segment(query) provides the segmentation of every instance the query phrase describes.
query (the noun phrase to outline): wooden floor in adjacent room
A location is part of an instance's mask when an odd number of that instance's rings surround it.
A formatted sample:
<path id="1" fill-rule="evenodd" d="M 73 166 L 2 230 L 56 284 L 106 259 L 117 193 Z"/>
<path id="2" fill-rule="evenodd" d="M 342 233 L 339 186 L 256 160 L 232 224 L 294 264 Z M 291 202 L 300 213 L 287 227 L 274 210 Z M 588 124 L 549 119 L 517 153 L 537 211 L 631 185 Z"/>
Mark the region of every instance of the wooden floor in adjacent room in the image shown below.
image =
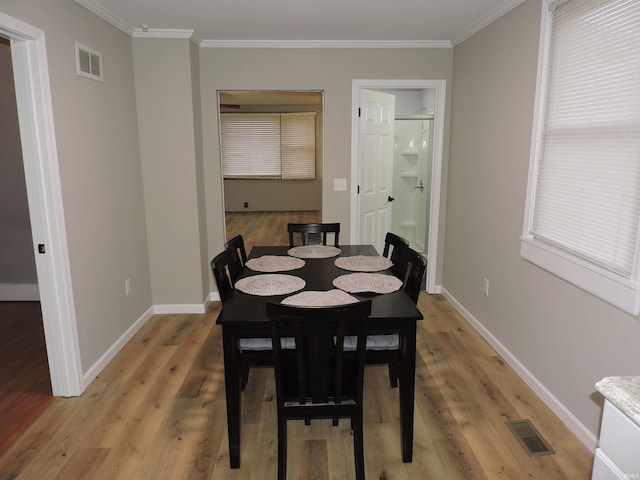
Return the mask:
<path id="1" fill-rule="evenodd" d="M 42 319 L 39 302 L 7 302 L 0 302 L 0 456 L 53 400 L 46 351 Z"/>
<path id="2" fill-rule="evenodd" d="M 248 254 L 254 245 L 289 245 L 287 223 L 317 223 L 321 221 L 320 211 L 280 211 L 278 212 L 226 212 L 226 238 L 229 239 L 239 234 L 243 235 L 246 250 Z"/>
<path id="3" fill-rule="evenodd" d="M 271 369 L 253 369 L 242 402 L 241 469 L 230 471 L 227 439 L 221 329 L 214 324 L 221 305 L 213 303 L 208 314 L 154 315 L 79 398 L 55 398 L 50 406 L 0 458 L 0 479 L 107 479 L 111 480 L 244 479 L 266 480 L 276 478 L 276 422 L 274 378 Z M 400 454 L 398 391 L 390 388 L 385 366 L 367 367 L 365 378 L 365 451 L 367 479 L 421 479 L 493 479 L 588 480 L 593 455 L 580 443 L 476 332 L 460 317 L 442 296 L 421 294 L 419 306 L 425 317 L 418 327 L 414 462 L 403 465 Z M 346 420 L 333 428 L 330 421 L 314 421 L 307 428 L 302 421 L 289 423 L 289 479 L 354 479 L 352 440 Z M 506 420 L 529 419 L 557 453 L 539 457 L 529 457 L 505 425 Z"/>

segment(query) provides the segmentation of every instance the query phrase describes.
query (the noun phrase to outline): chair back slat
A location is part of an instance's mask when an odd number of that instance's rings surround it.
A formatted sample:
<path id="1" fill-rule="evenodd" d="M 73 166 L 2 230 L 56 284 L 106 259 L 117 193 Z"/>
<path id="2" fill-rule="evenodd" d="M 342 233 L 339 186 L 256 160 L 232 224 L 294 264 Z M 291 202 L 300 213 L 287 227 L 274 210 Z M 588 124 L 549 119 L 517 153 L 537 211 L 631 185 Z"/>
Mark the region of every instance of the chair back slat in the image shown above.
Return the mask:
<path id="1" fill-rule="evenodd" d="M 383 256 L 390 259 L 393 264 L 391 270 L 394 275 L 404 281 L 406 273 L 406 263 L 404 259 L 405 254 L 410 245 L 407 240 L 391 232 L 387 232 L 385 239 L 385 244 L 383 252 Z"/>
<path id="2" fill-rule="evenodd" d="M 371 312 L 371 300 L 334 307 L 296 307 L 267 302 L 267 315 L 271 319 L 277 394 L 279 407 L 290 397 L 292 391 L 298 405 L 316 406 L 331 403 L 340 403 L 348 399 L 361 402 L 362 388 L 357 387 L 362 381 L 364 370 L 364 351 L 366 343 L 365 320 Z M 296 363 L 296 386 L 286 385 L 292 380 L 283 374 L 283 357 L 279 339 L 284 335 L 291 335 L 292 331 L 295 337 Z M 358 348 L 356 355 L 350 363 L 345 361 L 344 340 L 346 334 L 358 335 Z M 346 385 L 346 378 L 354 378 L 355 385 Z"/>
<path id="3" fill-rule="evenodd" d="M 235 281 L 231 272 L 231 265 L 233 262 L 232 254 L 230 250 L 226 249 L 217 255 L 216 255 L 211 262 L 212 271 L 218 290 L 223 305 L 233 294 L 233 292 Z"/>
<path id="4" fill-rule="evenodd" d="M 421 291 L 423 278 L 426 267 L 426 261 L 421 254 L 410 248 L 408 248 L 405 254 L 406 270 L 406 275 L 403 287 L 405 291 L 414 302 L 417 303 L 420 291 Z"/>
<path id="5" fill-rule="evenodd" d="M 295 241 L 296 235 L 300 240 L 302 245 L 327 245 L 328 234 L 331 233 L 334 235 L 334 246 L 339 247 L 339 241 L 340 223 L 288 223 L 289 245 L 291 248 L 295 246 Z"/>
<path id="6" fill-rule="evenodd" d="M 247 260 L 247 256 L 242 235 L 237 235 L 226 242 L 226 249 L 230 250 L 232 254 L 232 261 L 229 266 L 231 276 L 233 283 L 237 280 Z"/>

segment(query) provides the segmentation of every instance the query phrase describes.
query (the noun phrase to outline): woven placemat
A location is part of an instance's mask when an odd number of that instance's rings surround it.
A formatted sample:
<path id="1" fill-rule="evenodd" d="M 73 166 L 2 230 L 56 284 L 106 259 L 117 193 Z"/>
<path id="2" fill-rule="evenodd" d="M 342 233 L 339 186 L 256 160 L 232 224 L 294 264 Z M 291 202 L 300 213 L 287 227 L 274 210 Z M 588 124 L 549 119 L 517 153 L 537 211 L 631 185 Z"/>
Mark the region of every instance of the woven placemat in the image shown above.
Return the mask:
<path id="1" fill-rule="evenodd" d="M 265 255 L 260 257 L 250 259 L 246 262 L 246 266 L 253 271 L 266 272 L 276 272 L 289 271 L 301 268 L 305 265 L 305 261 L 299 258 L 282 255 Z"/>
<path id="2" fill-rule="evenodd" d="M 357 303 L 359 300 L 351 295 L 341 290 L 335 289 L 325 291 L 303 291 L 286 298 L 280 303 L 295 306 L 317 306 L 319 307 L 343 305 L 353 303 Z"/>
<path id="3" fill-rule="evenodd" d="M 340 276 L 334 279 L 333 284 L 335 287 L 350 293 L 359 293 L 370 292 L 383 294 L 393 292 L 399 290 L 402 286 L 403 282 L 395 276 L 375 273 L 353 273 Z"/>
<path id="4" fill-rule="evenodd" d="M 309 245 L 305 246 L 299 246 L 289 249 L 287 253 L 291 256 L 301 258 L 327 258 L 334 257 L 340 254 L 341 250 L 337 247 L 321 245 Z"/>
<path id="5" fill-rule="evenodd" d="M 393 266 L 393 262 L 387 258 L 382 256 L 368 256 L 359 255 L 355 256 L 349 256 L 336 258 L 335 265 L 339 268 L 346 270 L 358 272 L 379 272 L 390 268 Z"/>
<path id="6" fill-rule="evenodd" d="M 307 284 L 303 279 L 292 275 L 280 274 L 263 274 L 242 278 L 236 282 L 235 287 L 243 293 L 260 296 L 268 296 L 289 294 L 302 289 Z"/>

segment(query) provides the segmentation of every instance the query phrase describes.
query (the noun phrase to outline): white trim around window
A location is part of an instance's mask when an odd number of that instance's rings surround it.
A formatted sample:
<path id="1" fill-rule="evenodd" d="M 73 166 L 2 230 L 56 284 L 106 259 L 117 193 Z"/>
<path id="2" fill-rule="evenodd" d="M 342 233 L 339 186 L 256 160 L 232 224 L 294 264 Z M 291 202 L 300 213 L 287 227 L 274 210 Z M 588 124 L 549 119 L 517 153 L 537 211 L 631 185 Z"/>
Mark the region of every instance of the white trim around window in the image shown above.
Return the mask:
<path id="1" fill-rule="evenodd" d="M 585 152 L 581 145 L 591 142 L 591 135 L 602 135 L 602 131 L 612 131 L 611 126 L 619 127 L 619 120 L 636 116 L 624 106 L 624 102 L 606 101 L 606 95 L 594 95 L 593 101 L 600 101 L 602 112 L 590 113 L 591 105 L 576 95 L 569 107 L 557 114 L 556 102 L 549 102 L 548 98 L 555 99 L 563 109 L 568 103 L 561 104 L 558 98 L 565 99 L 566 86 L 557 82 L 576 77 L 578 82 L 590 77 L 577 70 L 579 74 L 562 72 L 559 78 L 556 70 L 549 74 L 553 64 L 550 53 L 553 46 L 556 56 L 563 47 L 562 40 L 555 42 L 552 35 L 553 20 L 555 7 L 563 8 L 561 14 L 575 15 L 576 23 L 597 21 L 604 27 L 613 27 L 607 19 L 595 17 L 607 9 L 616 10 L 620 2 L 604 0 L 569 0 L 555 3 L 545 0 L 543 6 L 535 113 L 523 233 L 521 239 L 521 254 L 523 258 L 587 291 L 629 313 L 637 316 L 640 311 L 640 237 L 636 214 L 627 215 L 627 223 L 609 230 L 626 229 L 627 239 L 627 261 L 622 265 L 607 261 L 598 261 L 598 255 L 591 257 L 589 251 L 581 251 L 580 231 L 578 229 L 578 241 L 573 249 L 570 239 L 567 244 L 554 242 L 546 233 L 555 229 L 575 228 L 562 222 L 573 223 L 573 217 L 557 216 L 552 203 L 550 212 L 548 204 L 536 203 L 540 182 L 549 182 L 548 172 L 542 172 L 539 162 L 548 161 L 550 155 L 557 155 L 559 150 L 579 161 L 581 170 L 576 172 L 581 174 L 588 162 L 589 149 Z M 560 201 L 558 210 L 563 210 L 567 202 L 579 202 L 573 193 L 563 194 L 565 186 L 570 193 L 569 185 L 573 180 L 571 173 L 563 170 L 570 162 L 566 162 L 563 157 L 556 157 L 562 160 L 552 165 L 552 179 L 561 195 L 551 201 Z M 614 53 L 619 54 L 622 49 L 614 47 L 615 41 L 608 47 L 596 36 L 585 44 L 585 58 L 592 56 L 592 50 L 604 50 L 595 61 L 604 70 L 611 67 L 612 63 L 608 60 Z M 607 192 L 618 193 L 618 188 L 605 185 L 599 194 L 593 193 L 588 199 L 595 208 L 601 208 L 598 204 L 616 201 L 620 212 L 627 212 L 634 207 L 628 198 L 613 200 Z M 604 235 L 593 242 L 597 248 L 615 240 Z M 581 131 L 580 119 L 589 119 L 591 131 Z M 547 215 L 548 228 L 539 224 L 539 214 Z M 592 12 L 580 12 L 578 17 L 569 9 L 584 9 L 586 5 Z M 611 144 L 611 152 L 622 145 L 624 139 Z M 611 209 L 602 208 L 601 212 L 606 212 L 602 218 L 608 221 Z M 586 88 L 582 85 L 568 85 L 584 93 Z M 625 130 L 637 135 L 636 125 L 632 125 Z M 635 105 L 637 98 L 625 97 L 629 105 Z M 563 135 L 573 135 L 568 143 L 562 144 Z M 636 9 L 633 23 L 637 25 L 640 14 Z M 627 21 L 631 21 L 629 13 L 618 13 Z M 608 70 L 607 76 L 613 77 L 617 70 Z M 566 61 L 562 61 L 562 69 L 569 68 Z M 577 43 L 568 41 L 569 47 L 574 48 Z M 638 177 L 631 172 L 622 177 Z M 602 178 L 602 172 L 595 174 L 595 179 Z M 631 48 L 631 52 L 637 52 L 638 44 Z M 628 65 L 616 60 L 615 65 Z M 637 137 L 628 144 L 637 144 Z M 613 118 L 614 122 L 606 123 L 609 117 Z M 560 148 L 554 144 L 548 142 L 560 142 Z M 607 82 L 601 82 L 598 86 L 602 88 Z M 583 235 L 590 234 L 588 228 Z M 616 242 L 613 248 L 619 248 Z M 603 48 L 610 48 L 609 53 Z M 573 54 L 582 55 L 581 51 Z M 616 84 L 615 91 L 620 91 Z M 558 33 L 557 38 L 563 38 Z M 633 159 L 630 165 L 634 166 Z"/>

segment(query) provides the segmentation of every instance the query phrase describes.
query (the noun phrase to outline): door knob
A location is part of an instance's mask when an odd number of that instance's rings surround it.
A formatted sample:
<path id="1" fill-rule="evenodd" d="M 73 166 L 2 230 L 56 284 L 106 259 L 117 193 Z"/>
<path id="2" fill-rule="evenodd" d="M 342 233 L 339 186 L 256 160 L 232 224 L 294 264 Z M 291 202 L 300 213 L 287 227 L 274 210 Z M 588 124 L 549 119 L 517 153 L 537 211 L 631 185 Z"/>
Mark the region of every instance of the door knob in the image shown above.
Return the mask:
<path id="1" fill-rule="evenodd" d="M 394 197 L 388 196 L 388 202 L 393 202 L 395 200 Z"/>

